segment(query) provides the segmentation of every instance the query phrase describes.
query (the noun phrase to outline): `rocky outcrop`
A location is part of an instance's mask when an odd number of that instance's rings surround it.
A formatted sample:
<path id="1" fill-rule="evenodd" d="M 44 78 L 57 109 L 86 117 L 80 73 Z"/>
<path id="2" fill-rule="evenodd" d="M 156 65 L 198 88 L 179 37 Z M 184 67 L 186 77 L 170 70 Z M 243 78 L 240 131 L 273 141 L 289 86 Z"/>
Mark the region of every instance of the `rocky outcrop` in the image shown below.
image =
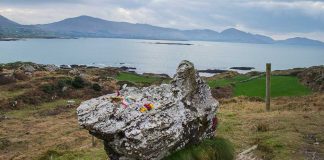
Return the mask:
<path id="1" fill-rule="evenodd" d="M 163 84 L 159 86 L 153 86 L 141 88 L 131 87 L 125 87 L 116 94 L 110 94 L 83 102 L 77 109 L 79 124 L 86 129 L 93 135 L 104 140 L 105 149 L 111 160 L 120 159 L 161 159 L 173 152 L 184 147 L 189 144 L 199 143 L 203 139 L 215 136 L 215 128 L 217 124 L 216 111 L 219 103 L 212 97 L 210 89 L 199 76 L 194 68 L 193 64 L 187 61 L 183 61 L 179 66 L 176 74 L 173 80 L 170 84 Z"/>
<path id="2" fill-rule="evenodd" d="M 55 66 L 57 65 L 50 64 L 46 64 L 48 65 L 42 65 L 45 71 L 53 72 L 59 70 L 59 67 Z"/>
<path id="3" fill-rule="evenodd" d="M 298 74 L 297 76 L 303 84 L 307 86 L 313 90 L 313 91 L 324 92 L 324 66 L 315 66 L 306 69 Z"/>

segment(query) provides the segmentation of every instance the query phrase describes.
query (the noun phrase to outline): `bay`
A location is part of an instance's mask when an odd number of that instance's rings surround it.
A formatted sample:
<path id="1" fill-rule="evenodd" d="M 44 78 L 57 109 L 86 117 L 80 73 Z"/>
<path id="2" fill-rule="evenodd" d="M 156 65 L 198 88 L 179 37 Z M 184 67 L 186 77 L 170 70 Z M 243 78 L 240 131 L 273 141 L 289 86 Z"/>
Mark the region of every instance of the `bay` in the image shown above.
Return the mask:
<path id="1" fill-rule="evenodd" d="M 164 73 L 173 75 L 177 66 L 181 60 L 189 60 L 193 62 L 197 69 L 228 69 L 231 67 L 254 67 L 258 71 L 264 71 L 266 62 L 272 63 L 273 70 L 280 69 L 287 69 L 299 67 L 306 67 L 324 64 L 324 48 L 315 46 L 278 45 L 274 44 L 257 44 L 235 43 L 192 41 L 170 41 L 152 40 L 130 39 L 91 38 L 90 38 L 82 38 L 78 39 L 28 39 L 16 41 L 0 41 L 0 63 L 5 63 L 19 61 L 28 61 L 43 64 L 54 64 L 58 65 L 65 64 L 83 64 L 102 67 L 109 66 L 113 66 L 117 67 L 124 66 L 136 67 L 138 73 L 148 72 L 155 73 Z M 178 45 L 182 43 L 193 45 Z M 173 45 L 171 43 L 180 43 Z"/>

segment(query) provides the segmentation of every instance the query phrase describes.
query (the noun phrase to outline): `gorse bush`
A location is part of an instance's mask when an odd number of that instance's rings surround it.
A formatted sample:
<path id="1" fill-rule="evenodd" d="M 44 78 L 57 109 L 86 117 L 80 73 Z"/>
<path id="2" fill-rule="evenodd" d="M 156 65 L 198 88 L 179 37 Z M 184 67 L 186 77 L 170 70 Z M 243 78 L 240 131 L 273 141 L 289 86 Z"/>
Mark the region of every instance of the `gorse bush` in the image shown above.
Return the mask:
<path id="1" fill-rule="evenodd" d="M 72 79 L 68 77 L 65 77 L 63 78 L 59 80 L 58 79 L 57 86 L 60 90 L 61 89 L 65 87 L 66 86 L 72 85 L 73 80 Z"/>
<path id="2" fill-rule="evenodd" d="M 102 87 L 98 84 L 96 83 L 92 85 L 93 90 L 97 91 L 101 91 L 102 89 Z"/>
<path id="3" fill-rule="evenodd" d="M 42 86 L 42 91 L 46 93 L 51 94 L 55 92 L 55 86 L 50 84 L 46 84 Z"/>
<path id="4" fill-rule="evenodd" d="M 77 76 L 77 78 L 76 76 L 72 82 L 72 85 L 73 87 L 78 89 L 79 88 L 84 88 L 86 84 L 85 82 L 81 77 Z"/>
<path id="5" fill-rule="evenodd" d="M 217 137 L 218 138 L 207 139 L 200 143 L 201 144 L 193 145 L 189 146 L 181 150 L 177 151 L 164 159 L 165 160 L 233 160 L 234 158 L 234 149 L 230 142 L 226 139 Z"/>

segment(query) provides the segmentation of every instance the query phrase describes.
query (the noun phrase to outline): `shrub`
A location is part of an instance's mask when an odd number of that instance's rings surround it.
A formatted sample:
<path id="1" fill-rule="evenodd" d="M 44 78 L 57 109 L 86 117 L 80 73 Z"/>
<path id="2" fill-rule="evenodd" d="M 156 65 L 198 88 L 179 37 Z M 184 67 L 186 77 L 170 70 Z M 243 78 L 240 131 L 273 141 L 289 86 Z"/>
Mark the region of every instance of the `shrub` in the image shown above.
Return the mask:
<path id="1" fill-rule="evenodd" d="M 16 82 L 15 78 L 14 78 L 11 76 L 0 75 L 0 85 L 4 85 Z"/>
<path id="2" fill-rule="evenodd" d="M 0 141 L 0 150 L 2 150 L 9 146 L 11 143 L 7 138 L 1 138 Z"/>
<path id="3" fill-rule="evenodd" d="M 72 80 L 70 78 L 66 77 L 65 77 L 62 79 L 58 80 L 57 85 L 58 88 L 61 89 L 66 86 L 68 85 L 72 85 Z"/>
<path id="4" fill-rule="evenodd" d="M 101 91 L 102 89 L 102 87 L 98 84 L 96 83 L 92 85 L 93 90 L 97 91 Z"/>
<path id="5" fill-rule="evenodd" d="M 55 86 L 54 85 L 46 84 L 42 86 L 42 91 L 46 93 L 51 94 L 55 92 Z"/>
<path id="6" fill-rule="evenodd" d="M 25 74 L 21 72 L 15 72 L 14 75 L 15 78 L 19 80 L 27 80 L 28 78 L 29 77 Z"/>
<path id="7" fill-rule="evenodd" d="M 18 101 L 18 105 L 21 106 L 22 104 L 26 104 L 37 105 L 44 102 L 48 102 L 52 100 L 52 96 L 48 94 L 44 94 L 44 91 L 38 90 L 32 90 L 30 91 L 25 93 L 14 98 L 15 101 Z"/>
<path id="8" fill-rule="evenodd" d="M 270 129 L 269 124 L 270 123 L 263 122 L 259 122 L 256 127 L 256 130 L 259 132 L 264 132 L 269 131 L 269 127 Z"/>
<path id="9" fill-rule="evenodd" d="M 72 85 L 73 87 L 79 89 L 77 88 L 81 88 L 85 87 L 85 82 L 81 77 L 77 76 L 77 78 L 76 76 L 72 82 Z"/>

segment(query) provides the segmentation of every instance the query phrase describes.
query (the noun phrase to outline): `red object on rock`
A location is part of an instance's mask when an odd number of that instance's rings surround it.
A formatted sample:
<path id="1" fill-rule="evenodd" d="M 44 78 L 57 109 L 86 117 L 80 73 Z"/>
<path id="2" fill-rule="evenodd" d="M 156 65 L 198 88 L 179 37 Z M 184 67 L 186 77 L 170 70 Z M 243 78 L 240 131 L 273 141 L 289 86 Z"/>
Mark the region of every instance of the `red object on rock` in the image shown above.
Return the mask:
<path id="1" fill-rule="evenodd" d="M 144 104 L 144 107 L 149 111 L 153 109 L 153 104 Z"/>

